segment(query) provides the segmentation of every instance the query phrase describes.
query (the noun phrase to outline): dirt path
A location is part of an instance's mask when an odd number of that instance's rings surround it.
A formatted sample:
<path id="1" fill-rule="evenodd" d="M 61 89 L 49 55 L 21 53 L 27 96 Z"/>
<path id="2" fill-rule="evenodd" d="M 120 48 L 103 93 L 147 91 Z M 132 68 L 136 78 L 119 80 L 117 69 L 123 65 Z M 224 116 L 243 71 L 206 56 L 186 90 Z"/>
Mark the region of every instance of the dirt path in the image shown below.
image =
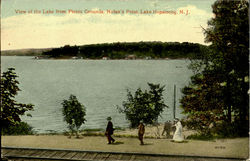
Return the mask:
<path id="1" fill-rule="evenodd" d="M 184 143 L 176 143 L 172 142 L 168 139 L 145 139 L 146 145 L 141 146 L 136 138 L 116 138 L 116 143 L 112 145 L 108 145 L 105 137 L 97 136 L 89 136 L 83 137 L 79 139 L 73 138 L 70 139 L 65 136 L 61 135 L 44 135 L 36 136 L 33 135 L 29 136 L 2 136 L 2 146 L 15 147 L 21 147 L 44 148 L 67 149 L 89 150 L 121 152 L 132 152 L 145 153 L 168 154 L 193 155 L 204 156 L 232 157 L 235 158 L 248 158 L 249 154 L 249 138 L 225 139 L 213 141 L 200 141 L 188 140 Z"/>

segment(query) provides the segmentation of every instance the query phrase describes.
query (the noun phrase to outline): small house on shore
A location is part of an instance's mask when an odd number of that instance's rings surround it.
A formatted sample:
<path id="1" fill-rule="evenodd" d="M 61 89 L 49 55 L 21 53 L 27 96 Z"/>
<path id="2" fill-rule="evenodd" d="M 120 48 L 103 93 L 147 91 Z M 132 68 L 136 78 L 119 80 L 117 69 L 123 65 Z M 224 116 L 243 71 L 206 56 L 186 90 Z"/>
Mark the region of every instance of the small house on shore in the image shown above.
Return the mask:
<path id="1" fill-rule="evenodd" d="M 125 59 L 128 60 L 132 60 L 136 59 L 136 55 L 127 55 Z"/>
<path id="2" fill-rule="evenodd" d="M 102 60 L 109 60 L 109 57 L 104 56 L 103 58 L 102 56 Z"/>

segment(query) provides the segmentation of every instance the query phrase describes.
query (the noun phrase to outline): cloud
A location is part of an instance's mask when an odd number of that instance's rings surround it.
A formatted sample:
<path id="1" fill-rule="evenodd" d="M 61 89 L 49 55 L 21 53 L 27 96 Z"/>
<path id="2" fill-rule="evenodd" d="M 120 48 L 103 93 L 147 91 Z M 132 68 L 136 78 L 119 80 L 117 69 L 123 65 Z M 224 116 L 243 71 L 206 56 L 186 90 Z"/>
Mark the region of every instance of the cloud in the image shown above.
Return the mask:
<path id="1" fill-rule="evenodd" d="M 79 45 L 96 43 L 115 42 L 157 41 L 171 41 L 203 43 L 204 41 L 204 37 L 201 31 L 200 25 L 206 27 L 207 20 L 211 18 L 213 15 L 194 6 L 189 5 L 189 6 L 180 7 L 175 11 L 179 12 L 179 10 L 189 11 L 190 15 L 151 14 L 147 15 L 139 14 L 138 15 L 132 14 L 68 14 L 60 15 L 53 14 L 48 16 L 43 14 L 17 15 L 11 17 L 3 18 L 1 21 L 2 25 L 1 44 L 3 50 L 9 49 L 30 48 L 35 48 L 58 47 L 66 44 L 73 45 Z M 91 10 L 100 10 L 96 8 Z"/>

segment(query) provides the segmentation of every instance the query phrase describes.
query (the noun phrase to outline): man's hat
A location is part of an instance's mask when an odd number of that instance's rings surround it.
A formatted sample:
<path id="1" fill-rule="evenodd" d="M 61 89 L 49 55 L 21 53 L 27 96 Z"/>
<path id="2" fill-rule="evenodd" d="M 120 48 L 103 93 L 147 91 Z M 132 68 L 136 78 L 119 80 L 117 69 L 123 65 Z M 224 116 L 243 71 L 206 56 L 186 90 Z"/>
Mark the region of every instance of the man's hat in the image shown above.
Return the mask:
<path id="1" fill-rule="evenodd" d="M 107 117 L 108 122 L 109 121 L 113 119 L 109 116 L 110 117 Z"/>

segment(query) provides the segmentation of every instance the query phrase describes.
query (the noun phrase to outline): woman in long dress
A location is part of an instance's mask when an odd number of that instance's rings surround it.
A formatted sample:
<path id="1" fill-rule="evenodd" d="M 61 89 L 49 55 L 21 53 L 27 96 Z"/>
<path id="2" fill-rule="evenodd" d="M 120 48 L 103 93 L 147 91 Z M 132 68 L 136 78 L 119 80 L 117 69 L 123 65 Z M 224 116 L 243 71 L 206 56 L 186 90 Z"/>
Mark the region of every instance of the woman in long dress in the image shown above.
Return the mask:
<path id="1" fill-rule="evenodd" d="M 184 137 L 182 131 L 183 133 L 182 126 L 182 125 L 180 121 L 178 119 L 178 122 L 174 125 L 176 128 L 173 138 L 173 141 L 180 142 L 184 141 Z"/>

